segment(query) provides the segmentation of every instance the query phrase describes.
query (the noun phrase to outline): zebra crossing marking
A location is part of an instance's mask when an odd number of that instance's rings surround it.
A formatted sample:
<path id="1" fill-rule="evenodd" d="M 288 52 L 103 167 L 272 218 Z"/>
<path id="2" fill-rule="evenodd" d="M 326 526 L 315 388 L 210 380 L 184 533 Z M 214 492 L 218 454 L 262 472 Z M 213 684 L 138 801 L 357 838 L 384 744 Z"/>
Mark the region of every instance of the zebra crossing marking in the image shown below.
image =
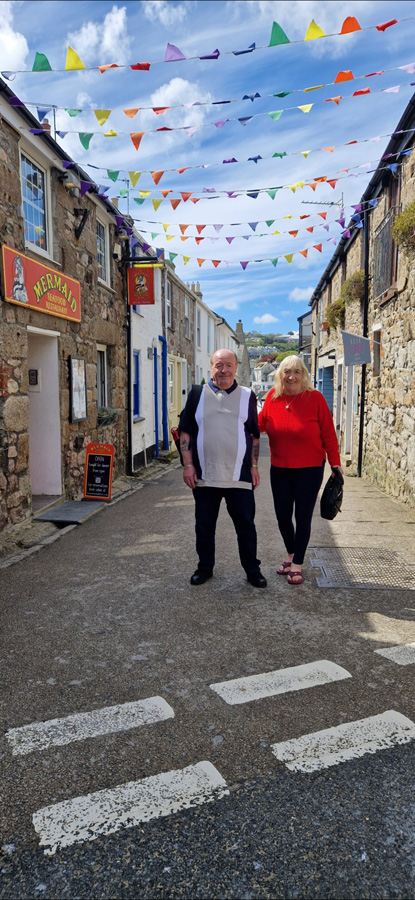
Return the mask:
<path id="1" fill-rule="evenodd" d="M 327 660 L 320 660 L 311 663 L 240 678 L 210 685 L 211 689 L 220 695 L 225 702 L 231 705 L 241 704 L 283 693 L 309 688 L 352 677 L 347 670 Z"/>
<path id="2" fill-rule="evenodd" d="M 374 650 L 374 652 L 394 662 L 399 665 L 403 666 L 415 664 L 415 642 L 409 644 Z"/>
<path id="3" fill-rule="evenodd" d="M 48 721 L 33 723 L 6 731 L 6 738 L 11 746 L 13 755 L 25 755 L 35 751 L 48 749 L 49 747 L 66 745 L 72 742 L 132 729 L 144 724 L 153 724 L 174 717 L 174 711 L 162 697 L 157 696 L 145 699 L 54 719 Z"/>
<path id="4" fill-rule="evenodd" d="M 288 769 L 294 772 L 308 773 L 326 768 L 385 749 L 412 741 L 415 737 L 415 723 L 393 709 L 377 715 L 305 735 L 298 738 L 271 745 L 271 750 L 279 761 L 283 762 Z"/>
<path id="5" fill-rule="evenodd" d="M 182 810 L 223 798 L 230 793 L 225 781 L 215 767 L 207 760 L 180 770 L 174 770 L 86 795 L 42 808 L 33 814 L 32 821 L 46 855 L 54 855 L 57 850 L 81 842 L 94 840 L 101 836 L 112 834 L 123 828 L 131 828 L 158 817 L 164 817 Z"/>

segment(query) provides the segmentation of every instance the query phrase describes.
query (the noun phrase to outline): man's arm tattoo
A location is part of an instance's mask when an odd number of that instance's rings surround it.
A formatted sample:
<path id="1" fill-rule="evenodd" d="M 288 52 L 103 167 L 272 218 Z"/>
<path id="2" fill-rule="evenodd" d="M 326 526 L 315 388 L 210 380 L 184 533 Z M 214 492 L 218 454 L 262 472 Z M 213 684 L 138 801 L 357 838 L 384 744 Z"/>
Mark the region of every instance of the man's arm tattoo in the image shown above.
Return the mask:
<path id="1" fill-rule="evenodd" d="M 182 451 L 186 451 L 190 450 L 190 440 L 184 439 L 186 438 L 181 438 L 180 441 L 180 447 Z"/>

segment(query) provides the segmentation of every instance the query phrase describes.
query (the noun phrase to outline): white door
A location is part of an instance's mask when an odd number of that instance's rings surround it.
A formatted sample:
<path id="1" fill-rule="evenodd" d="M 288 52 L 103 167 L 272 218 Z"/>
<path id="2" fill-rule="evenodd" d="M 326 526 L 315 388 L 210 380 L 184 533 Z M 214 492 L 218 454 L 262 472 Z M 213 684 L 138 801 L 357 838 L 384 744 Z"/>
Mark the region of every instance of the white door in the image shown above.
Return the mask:
<path id="1" fill-rule="evenodd" d="M 43 334 L 39 331 L 28 333 L 28 362 L 29 384 L 28 388 L 29 404 L 29 463 L 32 495 L 60 496 L 62 492 L 60 420 L 59 393 L 59 384 L 58 335 Z"/>

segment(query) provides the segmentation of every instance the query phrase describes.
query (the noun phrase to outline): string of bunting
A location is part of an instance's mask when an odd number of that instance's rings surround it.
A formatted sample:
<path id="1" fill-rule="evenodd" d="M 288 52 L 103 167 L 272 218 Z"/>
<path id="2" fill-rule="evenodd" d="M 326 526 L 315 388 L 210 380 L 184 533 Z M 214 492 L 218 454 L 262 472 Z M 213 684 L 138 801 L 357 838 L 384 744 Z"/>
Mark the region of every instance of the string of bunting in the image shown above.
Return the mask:
<path id="1" fill-rule="evenodd" d="M 200 60 L 218 60 L 222 53 L 217 49 L 208 54 L 186 57 L 177 45 L 167 42 L 164 59 L 151 62 L 139 62 L 134 64 L 122 65 L 115 63 L 110 63 L 89 67 L 85 66 L 74 48 L 68 47 L 64 69 L 52 68 L 48 58 L 44 53 L 36 52 L 32 69 L 32 73 L 47 72 L 63 72 L 85 70 L 85 71 L 98 70 L 103 74 L 110 69 L 119 68 L 124 69 L 128 68 L 134 71 L 149 71 L 152 65 L 181 61 Z M 227 55 L 239 56 L 283 45 L 293 45 L 318 39 L 342 36 L 361 31 L 375 30 L 383 33 L 392 26 L 414 20 L 414 16 L 400 20 L 394 19 L 375 25 L 361 26 L 355 16 L 348 16 L 344 21 L 340 31 L 328 34 L 312 19 L 302 40 L 290 40 L 280 25 L 274 21 L 272 26 L 270 38 L 268 45 L 256 47 L 256 43 L 252 43 L 249 47 L 237 50 L 225 51 L 221 55 Z M 16 75 L 23 72 L 27 75 L 27 70 L 9 70 L 1 73 L 4 78 L 11 79 Z"/>
<path id="2" fill-rule="evenodd" d="M 245 95 L 241 98 L 235 98 L 218 101 L 203 101 L 197 100 L 190 103 L 184 103 L 173 105 L 153 106 L 153 105 L 130 108 L 117 107 L 109 109 L 103 109 L 84 107 L 70 108 L 44 102 L 41 104 L 30 101 L 12 100 L 11 105 L 22 105 L 35 108 L 40 122 L 52 111 L 62 111 L 72 118 L 77 117 L 83 113 L 94 113 L 100 126 L 104 126 L 111 114 L 121 110 L 128 118 L 133 119 L 140 111 L 145 112 L 151 110 L 158 116 L 163 114 L 170 110 L 187 109 L 194 107 L 219 106 L 248 101 L 253 102 L 258 99 L 268 99 L 273 97 L 284 98 L 292 94 L 307 93 L 333 86 L 340 83 L 362 80 L 373 77 L 378 77 L 396 71 L 403 71 L 409 74 L 415 74 L 415 62 L 407 64 L 362 75 L 354 75 L 351 70 L 342 70 L 338 72 L 334 81 L 297 89 L 283 90 L 269 94 L 261 94 L 257 91 Z"/>

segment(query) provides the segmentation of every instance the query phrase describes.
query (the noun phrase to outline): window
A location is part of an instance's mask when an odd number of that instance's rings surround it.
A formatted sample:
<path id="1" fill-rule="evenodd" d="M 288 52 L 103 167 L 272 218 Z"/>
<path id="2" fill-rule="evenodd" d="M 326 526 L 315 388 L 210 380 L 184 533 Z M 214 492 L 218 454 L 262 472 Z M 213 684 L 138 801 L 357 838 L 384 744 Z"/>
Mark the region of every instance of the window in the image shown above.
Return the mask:
<path id="1" fill-rule="evenodd" d="M 96 225 L 97 241 L 97 260 L 98 276 L 103 282 L 108 282 L 108 263 L 107 240 L 107 234 L 105 226 L 97 219 Z"/>
<path id="2" fill-rule="evenodd" d="M 201 313 L 200 309 L 197 309 L 196 316 L 196 344 L 198 348 L 201 348 Z"/>
<path id="3" fill-rule="evenodd" d="M 46 173 L 28 158 L 22 154 L 21 159 L 21 174 L 25 240 L 46 252 L 48 251 L 46 210 L 46 197 L 45 193 L 46 183 Z"/>
<path id="4" fill-rule="evenodd" d="M 373 376 L 377 378 L 380 374 L 381 352 L 380 353 L 381 341 L 381 327 L 374 327 L 373 332 Z"/>
<path id="5" fill-rule="evenodd" d="M 102 345 L 97 345 L 97 408 L 107 407 L 107 396 L 108 392 L 107 387 L 107 348 Z"/>
<path id="6" fill-rule="evenodd" d="M 138 419 L 140 416 L 140 387 L 139 372 L 140 356 L 139 351 L 134 350 L 133 353 L 133 415 L 134 419 Z"/>
<path id="7" fill-rule="evenodd" d="M 396 279 L 397 269 L 397 250 L 392 238 L 392 226 L 394 218 L 400 211 L 398 207 L 391 207 L 382 221 L 374 233 L 373 248 L 373 299 L 376 299 L 393 286 Z"/>
<path id="8" fill-rule="evenodd" d="M 190 301 L 188 297 L 185 297 L 185 336 L 186 338 L 190 338 Z"/>
<path id="9" fill-rule="evenodd" d="M 171 282 L 167 280 L 166 291 L 166 323 L 169 328 L 172 324 L 172 314 L 171 291 Z"/>

